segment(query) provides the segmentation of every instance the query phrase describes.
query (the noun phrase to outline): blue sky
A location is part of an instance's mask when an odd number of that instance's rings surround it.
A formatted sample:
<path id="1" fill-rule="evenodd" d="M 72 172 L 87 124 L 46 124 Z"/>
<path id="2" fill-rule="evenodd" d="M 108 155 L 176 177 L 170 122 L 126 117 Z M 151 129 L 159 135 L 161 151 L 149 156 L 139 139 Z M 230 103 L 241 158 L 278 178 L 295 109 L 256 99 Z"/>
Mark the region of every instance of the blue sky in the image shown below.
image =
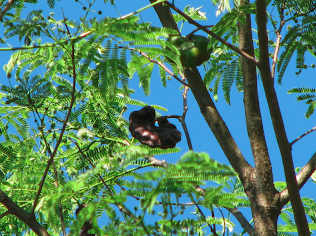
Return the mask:
<path id="1" fill-rule="evenodd" d="M 308 106 L 301 102 L 296 102 L 296 96 L 287 94 L 288 90 L 294 87 L 315 87 L 315 69 L 311 68 L 302 71 L 300 75 L 296 77 L 295 59 L 293 56 L 292 61 L 285 74 L 283 80 L 282 85 L 276 85 L 276 90 L 280 104 L 281 110 L 288 136 L 290 142 L 316 125 L 315 118 L 316 115 L 312 115 L 310 119 L 306 119 L 304 114 Z M 156 67 L 153 73 L 151 84 L 151 92 L 150 96 L 145 96 L 142 90 L 139 86 L 139 80 L 135 76 L 130 82 L 130 87 L 136 91 L 131 97 L 147 103 L 160 105 L 168 109 L 168 112 L 161 112 L 162 115 L 181 115 L 183 109 L 181 84 L 174 79 L 167 82 L 167 88 L 163 87 Z M 229 164 L 214 136 L 207 125 L 191 92 L 188 93 L 188 110 L 186 120 L 189 132 L 192 140 L 194 151 L 203 152 L 207 152 L 211 158 L 215 159 L 221 163 Z M 247 135 L 243 103 L 243 93 L 239 92 L 233 86 L 231 97 L 231 106 L 227 105 L 220 88 L 218 101 L 216 106 L 224 119 L 240 149 L 250 164 L 253 164 L 252 156 L 250 146 Z M 261 113 L 263 117 L 264 129 L 273 168 L 274 181 L 285 181 L 282 163 L 278 147 L 276 141 L 265 97 L 260 78 L 258 76 L 258 86 L 260 98 Z M 293 156 L 295 168 L 304 166 L 315 152 L 315 145 L 316 133 L 315 131 L 293 145 Z M 61 19 L 62 15 L 61 6 L 66 16 L 70 19 L 77 19 L 85 14 L 80 4 L 73 1 L 66 1 L 56 2 L 55 9 L 49 10 L 45 1 L 39 1 L 42 3 L 37 4 L 35 9 L 44 9 L 44 16 L 48 16 L 49 12 L 55 12 L 56 19 Z M 205 12 L 209 20 L 199 22 L 202 24 L 208 25 L 216 23 L 222 15 L 216 18 L 215 13 L 217 8 L 213 6 L 211 0 L 199 0 L 193 1 L 185 0 L 179 1 L 174 1 L 179 9 L 183 9 L 186 5 L 190 5 L 196 8 L 202 6 L 201 11 Z M 143 7 L 150 2 L 146 0 L 132 0 L 128 1 L 118 0 L 116 6 L 122 16 Z M 176 120 L 171 120 L 182 133 L 182 140 L 177 146 L 182 149 L 180 153 L 156 157 L 166 159 L 167 162 L 174 163 L 184 153 L 188 150 L 187 144 L 180 123 Z M 96 12 L 100 10 L 103 12 L 102 17 L 107 16 L 119 17 L 119 15 L 114 7 L 110 4 L 105 5 L 100 0 L 100 4 L 95 4 L 93 8 Z M 143 21 L 152 23 L 153 25 L 160 26 L 160 22 L 153 9 L 148 9 L 141 13 L 141 17 Z M 305 196 L 312 197 L 316 196 L 316 186 L 309 183 L 301 190 L 301 196 Z M 9 60 L 10 52 L 1 52 L 2 55 L 0 59 L 1 65 L 5 64 Z M 181 34 L 186 35 L 195 28 L 186 23 Z M 137 107 L 129 106 L 125 115 L 126 119 L 132 111 L 140 109 Z M 1 84 L 7 84 L 6 74 L 1 70 Z M 307 57 L 307 64 L 315 63 L 315 58 L 311 57 Z M 203 66 L 199 66 L 199 70 L 203 78 L 205 72 Z M 23 43 L 8 41 L 14 46 L 21 46 Z M 91 17 L 98 17 L 97 13 L 91 12 Z M 247 220 L 252 219 L 247 214 Z M 254 28 L 255 23 L 251 24 Z"/>

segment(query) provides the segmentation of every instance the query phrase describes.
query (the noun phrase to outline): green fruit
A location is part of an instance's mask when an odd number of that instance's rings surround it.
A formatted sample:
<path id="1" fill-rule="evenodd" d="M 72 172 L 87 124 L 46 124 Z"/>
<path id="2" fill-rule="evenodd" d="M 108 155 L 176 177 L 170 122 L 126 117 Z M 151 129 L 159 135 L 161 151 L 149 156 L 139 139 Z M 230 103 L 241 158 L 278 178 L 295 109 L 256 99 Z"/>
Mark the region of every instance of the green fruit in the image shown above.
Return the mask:
<path id="1" fill-rule="evenodd" d="M 211 52 L 212 52 L 212 48 L 208 49 L 207 48 L 209 43 L 209 39 L 203 36 L 195 35 L 191 35 L 189 39 L 179 36 L 169 36 L 168 41 L 179 49 L 180 53 L 180 59 L 183 66 L 184 67 L 193 67 L 201 65 L 205 61 L 209 60 Z"/>
<path id="2" fill-rule="evenodd" d="M 214 50 L 211 48 L 207 49 L 208 47 L 208 45 L 210 41 L 209 39 L 203 36 L 196 35 L 192 35 L 190 39 L 194 42 L 195 46 L 199 48 L 202 52 L 204 51 L 208 53 L 208 54 L 212 54 L 210 53 Z"/>
<path id="3" fill-rule="evenodd" d="M 190 38 L 190 40 L 194 42 L 195 46 L 196 46 L 200 48 L 207 48 L 208 42 L 209 44 L 209 39 L 203 36 L 197 35 L 192 35 Z"/>
<path id="4" fill-rule="evenodd" d="M 170 36 L 167 41 L 168 41 L 173 45 L 177 47 L 178 47 L 182 44 L 188 41 L 186 38 L 179 36 Z"/>
<path id="5" fill-rule="evenodd" d="M 200 54 L 200 50 L 197 47 L 193 46 L 194 47 L 184 49 L 180 51 L 181 54 L 180 59 L 183 67 L 193 67 L 197 66 L 197 59 L 198 59 Z"/>
<path id="6" fill-rule="evenodd" d="M 201 63 L 200 58 L 201 53 L 200 49 L 194 46 L 194 47 L 189 48 L 182 51 L 181 50 L 181 55 L 180 59 L 183 66 L 184 67 L 194 67 L 204 62 L 202 61 Z"/>
<path id="7" fill-rule="evenodd" d="M 196 35 L 192 35 L 190 38 L 191 41 L 194 42 L 195 47 L 199 49 L 199 53 L 196 55 L 195 56 L 195 65 L 198 66 L 202 64 L 204 62 L 208 60 L 209 60 L 211 52 L 212 52 L 212 48 L 208 49 L 209 39 L 203 36 Z"/>

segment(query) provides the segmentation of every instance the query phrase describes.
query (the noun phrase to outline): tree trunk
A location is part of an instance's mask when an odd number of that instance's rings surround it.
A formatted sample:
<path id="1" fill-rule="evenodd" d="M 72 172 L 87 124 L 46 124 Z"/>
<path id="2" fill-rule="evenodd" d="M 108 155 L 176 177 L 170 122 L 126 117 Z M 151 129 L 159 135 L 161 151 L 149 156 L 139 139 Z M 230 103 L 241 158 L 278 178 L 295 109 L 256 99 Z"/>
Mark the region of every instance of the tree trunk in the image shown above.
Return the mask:
<path id="1" fill-rule="evenodd" d="M 244 157 L 230 133 L 224 121 L 218 112 L 214 103 L 197 69 L 195 68 L 185 68 L 185 77 L 204 117 L 232 166 L 238 174 L 241 180 L 247 195 L 251 203 L 251 209 L 254 222 L 254 232 L 250 235 L 259 236 L 277 236 L 277 221 L 281 208 L 279 203 L 280 199 L 279 194 L 274 187 L 273 180 L 272 170 L 264 135 L 257 91 L 257 87 L 256 66 L 254 62 L 242 56 L 242 63 L 245 95 L 244 99 L 248 133 L 256 166 L 254 168 L 250 166 Z M 254 55 L 253 43 L 251 33 L 250 17 L 248 14 L 245 25 L 239 24 L 239 36 L 241 41 L 240 49 L 252 56 Z M 173 22 L 174 20 L 170 11 L 169 7 L 160 5 L 154 5 L 154 7 L 164 27 L 166 27 L 178 30 Z M 153 3 L 156 0 L 149 0 Z"/>

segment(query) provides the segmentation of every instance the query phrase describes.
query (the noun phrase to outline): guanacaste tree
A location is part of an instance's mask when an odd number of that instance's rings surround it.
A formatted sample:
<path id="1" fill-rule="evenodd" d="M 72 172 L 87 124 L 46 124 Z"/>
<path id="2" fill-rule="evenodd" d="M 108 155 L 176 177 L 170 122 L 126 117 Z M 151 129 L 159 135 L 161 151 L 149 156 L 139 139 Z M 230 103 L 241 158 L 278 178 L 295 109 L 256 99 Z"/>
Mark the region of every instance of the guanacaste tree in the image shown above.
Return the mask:
<path id="1" fill-rule="evenodd" d="M 200 1 L 191 1 L 192 7 L 179 8 L 180 1 L 154 0 L 144 1 L 141 9 L 131 9 L 131 14 L 115 17 L 105 16 L 101 9 L 110 4 L 116 6 L 114 1 L 63 1 L 47 0 L 47 7 L 57 9 L 55 4 L 60 4 L 65 9 L 77 6 L 82 6 L 81 19 L 70 19 L 64 10 L 59 18 L 52 13 L 45 16 L 42 10 L 36 10 L 37 0 L 1 1 L 0 19 L 4 29 L 1 52 L 12 52 L 3 67 L 8 81 L 1 86 L 0 147 L 0 230 L 2 235 L 239 235 L 245 234 L 265 236 L 282 235 L 309 235 L 316 227 L 316 204 L 313 199 L 301 198 L 299 191 L 313 175 L 316 165 L 316 154 L 306 158 L 306 165 L 296 171 L 293 161 L 294 143 L 315 129 L 312 129 L 291 143 L 288 139 L 275 87 L 280 84 L 293 55 L 296 55 L 297 75 L 315 65 L 307 66 L 305 56 L 316 56 L 316 42 L 315 19 L 316 1 L 257 0 L 253 2 L 246 0 L 237 0 L 232 3 L 226 0 L 212 0 L 217 9 L 204 12 L 197 5 Z M 167 111 L 163 106 L 149 104 L 133 98 L 129 80 L 137 75 L 145 94 L 149 96 L 150 81 L 157 67 L 164 87 L 170 79 L 178 81 L 183 97 L 183 114 L 162 116 L 158 111 Z M 231 166 L 222 164 L 203 153 L 194 152 L 186 121 L 188 93 L 192 93 L 204 118 Z M 230 92 L 234 85 L 243 95 L 246 126 L 254 165 L 249 164 L 214 103 L 215 99 L 224 99 L 230 104 Z M 271 157 L 266 140 L 259 100 L 258 83 L 262 83 L 267 103 L 285 173 L 285 182 L 275 182 L 272 172 Z M 302 86 L 289 91 L 308 104 L 307 119 L 314 113 L 316 89 Z M 164 155 L 181 151 L 176 145 L 181 139 L 187 142 L 187 152 L 174 163 L 164 162 Z M 141 19 L 142 13 L 153 9 L 162 27 L 153 26 Z M 209 17 L 214 17 L 219 14 L 217 23 L 211 26 L 202 23 Z M 4 44 L 19 39 L 20 45 L 16 47 Z M 189 26 L 193 29 L 188 35 L 183 35 L 183 28 Z M 220 84 L 223 88 L 224 98 L 217 97 Z M 244 213 L 243 208 L 251 209 L 251 215 Z M 241 233 L 233 228 L 240 223 Z M 178 119 L 181 125 L 173 126 Z"/>

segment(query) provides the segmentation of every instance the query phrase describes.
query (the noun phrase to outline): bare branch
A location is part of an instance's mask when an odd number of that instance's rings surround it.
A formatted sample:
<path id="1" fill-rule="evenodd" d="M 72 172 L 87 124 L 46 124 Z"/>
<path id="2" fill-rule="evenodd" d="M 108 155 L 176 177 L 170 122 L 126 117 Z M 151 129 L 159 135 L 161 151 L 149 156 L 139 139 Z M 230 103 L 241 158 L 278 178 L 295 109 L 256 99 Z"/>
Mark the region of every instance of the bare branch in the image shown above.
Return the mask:
<path id="1" fill-rule="evenodd" d="M 208 223 L 207 223 L 210 229 L 214 236 L 218 236 L 218 234 L 216 232 L 216 224 L 213 225 L 213 227 Z M 195 206 L 197 207 L 197 208 L 199 212 L 206 221 L 206 217 L 197 203 L 196 204 L 194 200 Z M 214 216 L 213 214 L 213 218 L 215 218 Z M 193 200 L 195 199 L 191 199 Z"/>
<path id="2" fill-rule="evenodd" d="M 36 106 L 33 106 L 35 112 L 41 122 L 41 124 L 38 124 L 37 119 L 35 119 L 35 123 L 39 126 L 37 127 L 41 127 L 41 129 L 39 129 L 41 134 L 41 138 L 42 138 L 44 142 L 48 153 L 50 157 L 52 157 L 52 153 L 49 145 L 44 134 L 44 131 L 42 127 L 45 127 L 44 120 L 45 113 L 41 119 L 38 110 Z M 64 236 L 66 235 L 66 229 L 64 221 L 62 205 L 60 201 L 59 206 L 59 212 L 61 221 L 62 231 Z M 58 189 L 58 175 L 57 171 L 54 160 L 52 163 L 53 164 L 53 168 L 55 181 L 55 185 Z"/>
<path id="3" fill-rule="evenodd" d="M 281 36 L 278 30 L 277 33 L 277 37 L 275 49 L 273 58 L 272 67 L 271 75 L 273 82 L 274 80 L 275 72 L 277 61 L 279 50 L 280 48 Z"/>
<path id="4" fill-rule="evenodd" d="M 262 119 L 259 102 L 259 98 L 257 84 L 258 79 L 257 78 L 256 65 L 249 60 L 243 57 L 241 57 L 242 74 L 243 78 L 244 100 L 243 98 L 244 104 L 248 135 L 251 146 L 252 152 L 257 170 L 255 170 L 263 176 L 258 179 L 260 183 L 262 179 L 269 180 L 269 187 L 266 183 L 257 187 L 261 188 L 274 188 L 272 175 L 271 164 L 269 159 L 269 155 L 265 138 L 264 133 Z M 245 19 L 238 22 L 239 45 L 241 49 L 245 51 L 250 55 L 254 55 L 253 39 L 252 35 L 250 14 L 243 13 L 245 14 Z M 239 3 L 243 6 L 249 5 L 249 0 L 243 0 Z M 267 189 L 263 190 L 267 192 Z"/>
<path id="5" fill-rule="evenodd" d="M 189 150 L 193 150 L 193 148 L 190 136 L 186 125 L 185 118 L 188 109 L 187 104 L 187 93 L 189 89 L 189 87 L 188 86 L 184 86 L 183 95 L 182 93 L 183 99 L 183 113 L 180 119 L 180 121 L 181 123 L 186 136 L 187 141 L 189 149 Z"/>
<path id="6" fill-rule="evenodd" d="M 286 2 L 284 1 L 281 6 L 280 13 L 280 24 L 279 29 L 276 29 L 277 38 L 276 43 L 273 60 L 272 64 L 271 75 L 273 81 L 274 81 L 276 65 L 277 64 L 277 60 L 280 47 L 281 37 L 281 32 L 283 27 L 285 23 L 284 18 L 284 10 L 285 4 Z"/>
<path id="7" fill-rule="evenodd" d="M 239 175 L 243 183 L 247 183 L 246 177 L 253 169 L 245 159 L 231 135 L 225 123 L 220 115 L 217 110 L 214 103 L 211 98 L 199 73 L 196 68 L 186 68 L 185 71 L 185 76 L 190 86 L 192 92 L 195 98 L 198 103 L 202 113 L 207 123 L 213 132 L 215 136 L 222 148 L 222 149 L 235 170 Z M 173 17 L 168 7 L 164 6 L 160 4 L 155 7 L 156 12 L 161 20 L 163 26 L 174 29 L 174 30 L 178 30 Z M 169 23 L 168 24 L 165 22 L 172 22 L 171 27 Z M 151 2 L 155 2 L 154 0 L 150 0 Z M 197 26 L 200 27 L 199 23 Z"/>
<path id="8" fill-rule="evenodd" d="M 314 172 L 316 168 L 316 153 L 314 153 L 314 154 L 309 161 L 304 167 L 302 167 L 298 174 L 297 173 L 296 179 L 299 189 L 300 189 L 303 187 L 310 177 Z M 280 193 L 280 207 L 282 207 L 290 200 L 289 196 L 289 192 L 288 187 L 281 192 Z"/>
<path id="9" fill-rule="evenodd" d="M 168 115 L 166 116 L 160 116 L 155 118 L 155 121 L 157 121 L 161 120 L 165 118 L 174 118 L 179 119 L 182 117 L 178 115 Z"/>
<path id="10" fill-rule="evenodd" d="M 292 146 L 298 141 L 310 133 L 316 130 L 316 125 L 315 127 L 303 134 L 290 143 L 291 147 Z"/>
<path id="11" fill-rule="evenodd" d="M 185 68 L 185 76 L 187 80 L 191 90 L 194 96 L 207 123 L 211 129 L 221 147 L 229 161 L 235 170 L 239 175 L 242 182 L 248 181 L 246 177 L 253 169 L 245 159 L 227 127 L 224 121 L 218 111 L 197 69 L 198 68 Z M 156 7 L 155 9 L 160 19 L 166 17 L 162 23 L 164 27 L 168 27 L 168 25 L 164 25 L 164 22 L 169 21 L 174 21 L 172 14 L 162 14 Z M 169 7 L 165 6 L 160 7 L 165 11 L 170 11 Z M 178 30 L 176 26 L 175 26 L 174 30 Z M 154 2 L 154 0 L 149 1 Z"/>
<path id="12" fill-rule="evenodd" d="M 231 208 L 225 207 L 229 212 L 235 216 L 235 217 L 241 225 L 246 231 L 250 236 L 255 236 L 256 234 L 255 230 L 254 229 L 249 223 L 241 212 L 236 208 Z"/>

